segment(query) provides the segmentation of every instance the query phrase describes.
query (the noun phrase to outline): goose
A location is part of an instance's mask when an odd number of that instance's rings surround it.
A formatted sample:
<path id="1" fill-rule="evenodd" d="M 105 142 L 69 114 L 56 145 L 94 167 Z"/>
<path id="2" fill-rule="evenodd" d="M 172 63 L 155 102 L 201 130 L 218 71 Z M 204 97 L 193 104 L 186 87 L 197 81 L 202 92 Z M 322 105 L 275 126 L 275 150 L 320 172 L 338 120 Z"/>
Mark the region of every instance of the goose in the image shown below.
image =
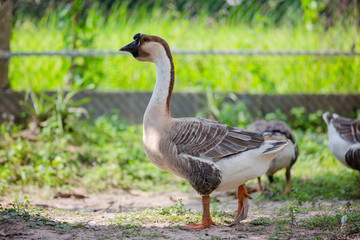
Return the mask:
<path id="1" fill-rule="evenodd" d="M 202 209 L 202 222 L 197 224 L 181 224 L 181 229 L 199 229 L 215 225 L 210 215 L 210 194 L 214 191 L 220 191 L 237 188 L 238 211 L 234 220 L 229 227 L 247 218 L 249 204 L 247 199 L 252 197 L 246 191 L 245 184 L 248 180 L 256 178 L 266 172 L 272 159 L 278 155 L 288 145 L 288 141 L 265 141 L 261 134 L 229 126 L 219 122 L 200 118 L 172 118 L 170 112 L 170 103 L 175 79 L 173 59 L 168 43 L 160 37 L 138 33 L 133 36 L 134 41 L 119 49 L 121 51 L 130 52 L 136 60 L 156 63 L 156 83 L 143 117 L 143 146 L 145 154 L 152 163 L 161 169 L 172 173 L 188 181 L 193 188 L 201 195 Z"/>
<path id="2" fill-rule="evenodd" d="M 328 146 L 333 155 L 341 162 L 347 167 L 355 170 L 359 171 L 359 179 L 360 177 L 360 119 L 350 119 L 342 117 L 337 114 L 327 112 L 322 115 L 324 120 L 327 125 L 329 141 Z M 358 193 L 360 199 L 360 190 L 359 188 Z"/>
<path id="3" fill-rule="evenodd" d="M 285 177 L 286 175 L 286 186 L 283 193 L 285 195 L 291 192 L 291 168 L 294 164 L 298 157 L 299 151 L 296 139 L 290 127 L 284 122 L 280 120 L 275 120 L 268 122 L 264 120 L 258 120 L 248 126 L 248 130 L 262 133 L 266 139 L 277 140 L 289 139 L 289 145 L 276 157 L 272 160 L 269 168 L 266 173 L 268 177 L 270 183 L 274 181 L 273 175 L 278 171 L 286 167 Z M 261 184 L 261 177 L 258 177 L 258 181 L 259 191 L 263 191 Z"/>

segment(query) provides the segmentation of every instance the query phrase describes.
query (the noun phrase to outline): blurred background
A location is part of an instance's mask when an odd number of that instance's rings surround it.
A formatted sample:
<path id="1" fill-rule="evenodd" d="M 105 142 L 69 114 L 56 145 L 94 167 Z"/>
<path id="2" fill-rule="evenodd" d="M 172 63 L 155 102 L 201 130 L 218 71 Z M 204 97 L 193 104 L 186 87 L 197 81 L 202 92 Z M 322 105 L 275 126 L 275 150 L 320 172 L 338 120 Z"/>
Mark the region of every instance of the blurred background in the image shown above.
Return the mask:
<path id="1" fill-rule="evenodd" d="M 151 91 L 154 85 L 155 67 L 137 63 L 118 53 L 118 49 L 132 40 L 132 36 L 138 32 L 161 36 L 169 43 L 173 51 L 177 78 L 175 91 L 201 91 L 208 89 L 219 91 L 233 91 L 241 93 L 273 93 L 277 94 L 300 93 L 355 93 L 360 91 L 360 82 L 358 49 L 359 35 L 359 1 L 355 0 L 212 0 L 197 0 L 148 1 L 136 0 L 129 1 L 63 0 L 56 1 L 44 0 L 1 0 L 0 37 L 0 51 L 9 51 L 1 54 L 2 68 L 0 82 L 2 88 L 9 87 L 15 91 L 26 90 L 29 86 L 34 90 L 55 90 L 58 86 L 67 87 L 76 86 L 106 90 Z"/>

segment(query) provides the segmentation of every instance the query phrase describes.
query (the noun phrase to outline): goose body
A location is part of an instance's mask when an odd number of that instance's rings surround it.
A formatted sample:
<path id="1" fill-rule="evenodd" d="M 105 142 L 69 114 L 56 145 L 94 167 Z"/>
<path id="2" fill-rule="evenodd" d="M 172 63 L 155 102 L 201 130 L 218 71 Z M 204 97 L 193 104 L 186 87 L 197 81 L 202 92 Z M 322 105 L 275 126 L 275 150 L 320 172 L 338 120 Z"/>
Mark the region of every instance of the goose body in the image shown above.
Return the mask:
<path id="1" fill-rule="evenodd" d="M 244 183 L 265 173 L 269 167 L 271 160 L 279 154 L 287 145 L 289 141 L 265 141 L 261 134 L 229 126 L 215 121 L 199 118 L 171 118 L 169 107 L 174 83 L 174 66 L 169 46 L 164 40 L 158 37 L 139 33 L 134 36 L 134 41 L 119 50 L 130 52 L 137 60 L 154 62 L 156 66 L 156 85 L 143 117 L 143 144 L 145 153 L 151 162 L 158 167 L 174 174 L 187 180 L 194 189 L 202 196 L 203 212 L 203 219 L 201 224 L 183 226 L 186 230 L 206 227 L 214 224 L 210 217 L 209 206 L 210 200 L 209 196 L 213 191 L 224 190 L 238 187 L 238 197 L 239 205 L 237 216 L 232 225 L 246 218 L 248 207 L 247 198 L 251 198 L 246 191 Z"/>
<path id="2" fill-rule="evenodd" d="M 332 114 L 327 112 L 323 114 L 323 118 L 327 125 L 328 130 L 329 140 L 328 145 L 330 150 L 335 156 L 339 160 L 346 166 L 355 170 L 360 171 L 360 119 L 350 119 L 342 117 L 336 114 Z"/>
<path id="3" fill-rule="evenodd" d="M 278 171 L 286 167 L 286 179 L 287 183 L 284 192 L 285 195 L 291 191 L 291 168 L 296 161 L 298 156 L 299 152 L 297 144 L 296 139 L 291 129 L 285 122 L 278 120 L 268 122 L 264 120 L 260 120 L 255 122 L 248 127 L 249 130 L 259 132 L 265 135 L 265 139 L 278 140 L 283 140 L 288 139 L 289 143 L 283 151 L 276 157 L 272 160 L 269 168 L 266 173 L 268 176 L 270 182 L 273 182 L 273 175 Z M 260 176 L 258 179 L 259 187 L 260 191 L 262 191 Z"/>
<path id="4" fill-rule="evenodd" d="M 327 126 L 329 139 L 328 146 L 330 150 L 338 160 L 342 162 L 346 167 L 359 171 L 359 180 L 360 178 L 360 119 L 350 119 L 342 117 L 336 114 L 332 114 L 327 112 L 323 114 L 323 118 Z M 360 189 L 358 189 L 358 196 L 360 199 Z"/>

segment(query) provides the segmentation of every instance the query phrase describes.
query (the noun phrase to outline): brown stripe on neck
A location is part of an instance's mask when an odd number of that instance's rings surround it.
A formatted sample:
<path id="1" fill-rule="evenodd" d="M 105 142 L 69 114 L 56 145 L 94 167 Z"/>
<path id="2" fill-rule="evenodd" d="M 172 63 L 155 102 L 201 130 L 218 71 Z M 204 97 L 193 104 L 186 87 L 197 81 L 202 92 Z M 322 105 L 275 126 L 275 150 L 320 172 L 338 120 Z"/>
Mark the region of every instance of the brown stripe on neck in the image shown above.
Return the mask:
<path id="1" fill-rule="evenodd" d="M 169 115 L 170 115 L 170 103 L 174 86 L 175 77 L 174 70 L 174 66 L 172 56 L 169 45 L 167 43 L 165 40 L 161 39 L 160 42 L 164 47 L 168 58 L 169 58 L 171 68 L 170 71 L 170 81 L 169 86 L 167 99 L 166 104 L 166 110 Z"/>

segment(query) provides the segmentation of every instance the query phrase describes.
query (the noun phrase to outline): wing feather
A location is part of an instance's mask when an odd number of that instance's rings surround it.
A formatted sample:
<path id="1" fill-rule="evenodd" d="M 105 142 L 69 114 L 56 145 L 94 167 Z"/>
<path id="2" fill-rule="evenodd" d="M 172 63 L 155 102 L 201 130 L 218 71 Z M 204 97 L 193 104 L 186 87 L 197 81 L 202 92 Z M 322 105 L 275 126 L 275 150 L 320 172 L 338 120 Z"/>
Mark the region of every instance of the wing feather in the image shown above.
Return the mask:
<path id="1" fill-rule="evenodd" d="M 333 118 L 332 122 L 335 128 L 339 133 L 342 138 L 348 141 L 353 143 L 360 142 L 360 120 L 356 119 L 350 119 L 342 117 L 335 117 L 337 118 Z"/>
<path id="2" fill-rule="evenodd" d="M 358 145 L 358 148 L 350 148 L 346 154 L 345 157 L 346 163 L 352 168 L 356 170 L 360 171 L 360 149 Z"/>
<path id="3" fill-rule="evenodd" d="M 184 118 L 178 120 L 173 128 L 171 129 L 170 140 L 176 147 L 179 154 L 187 154 L 191 156 L 202 157 L 213 160 L 216 160 L 252 149 L 259 147 L 264 141 L 262 134 L 253 132 L 238 128 L 235 128 L 218 122 L 199 118 Z"/>

